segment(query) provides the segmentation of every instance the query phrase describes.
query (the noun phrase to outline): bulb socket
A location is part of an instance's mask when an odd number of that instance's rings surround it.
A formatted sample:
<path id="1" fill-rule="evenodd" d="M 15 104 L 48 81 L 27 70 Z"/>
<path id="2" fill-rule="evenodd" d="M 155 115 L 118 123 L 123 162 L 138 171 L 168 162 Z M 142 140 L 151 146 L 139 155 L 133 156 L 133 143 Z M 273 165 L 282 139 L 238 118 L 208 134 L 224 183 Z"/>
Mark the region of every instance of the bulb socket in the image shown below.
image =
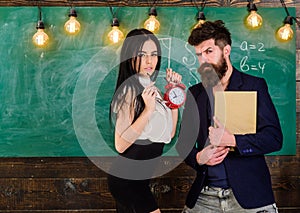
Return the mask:
<path id="1" fill-rule="evenodd" d="M 36 29 L 45 29 L 45 28 L 44 24 L 42 20 L 39 20 L 36 25 Z"/>
<path id="2" fill-rule="evenodd" d="M 284 24 L 288 24 L 292 25 L 293 23 L 293 17 L 291 16 L 286 16 L 283 22 Z"/>
<path id="3" fill-rule="evenodd" d="M 200 11 L 197 13 L 197 20 L 206 20 L 206 18 L 204 14 L 204 12 Z"/>
<path id="4" fill-rule="evenodd" d="M 77 17 L 77 14 L 75 9 L 73 8 L 71 8 L 69 12 L 69 16 L 68 14 L 69 17 L 74 16 L 72 17 Z"/>
<path id="5" fill-rule="evenodd" d="M 253 2 L 249 2 L 247 6 L 249 12 L 252 11 L 257 11 L 257 7 L 256 6 Z"/>
<path id="6" fill-rule="evenodd" d="M 150 17 L 150 15 L 157 16 L 157 12 L 155 7 L 151 7 L 148 14 Z"/>
<path id="7" fill-rule="evenodd" d="M 119 22 L 117 18 L 113 18 L 111 26 L 113 27 L 114 26 L 119 26 Z"/>

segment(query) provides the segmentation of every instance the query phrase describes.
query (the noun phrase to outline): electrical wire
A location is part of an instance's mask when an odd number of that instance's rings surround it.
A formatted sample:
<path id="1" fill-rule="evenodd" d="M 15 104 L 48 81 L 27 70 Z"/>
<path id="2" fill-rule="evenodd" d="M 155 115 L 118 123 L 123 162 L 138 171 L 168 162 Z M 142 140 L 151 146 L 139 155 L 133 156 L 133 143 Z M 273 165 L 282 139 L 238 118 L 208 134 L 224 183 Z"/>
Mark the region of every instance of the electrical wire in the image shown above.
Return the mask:
<path id="1" fill-rule="evenodd" d="M 38 15 L 39 19 L 37 19 L 41 21 L 42 19 L 42 13 L 41 8 L 42 7 L 38 6 L 38 12 L 39 10 Z"/>
<path id="2" fill-rule="evenodd" d="M 204 9 L 206 5 L 206 0 L 202 0 L 200 6 L 201 7 L 200 9 L 196 2 L 196 0 L 191 0 L 191 4 L 192 2 L 196 8 L 197 8 L 198 12 L 202 12 Z"/>
<path id="3" fill-rule="evenodd" d="M 118 10 L 119 12 L 120 7 L 119 7 L 114 11 L 113 12 L 113 7 L 109 4 L 109 0 L 106 1 L 106 2 L 110 10 L 111 16 L 112 14 L 112 19 L 117 18 Z"/>
<path id="4" fill-rule="evenodd" d="M 295 21 L 298 26 L 299 28 L 300 26 L 300 17 L 295 17 L 291 16 L 288 10 L 284 1 L 285 0 L 280 0 L 280 1 L 286 12 L 287 16 L 289 16 Z"/>

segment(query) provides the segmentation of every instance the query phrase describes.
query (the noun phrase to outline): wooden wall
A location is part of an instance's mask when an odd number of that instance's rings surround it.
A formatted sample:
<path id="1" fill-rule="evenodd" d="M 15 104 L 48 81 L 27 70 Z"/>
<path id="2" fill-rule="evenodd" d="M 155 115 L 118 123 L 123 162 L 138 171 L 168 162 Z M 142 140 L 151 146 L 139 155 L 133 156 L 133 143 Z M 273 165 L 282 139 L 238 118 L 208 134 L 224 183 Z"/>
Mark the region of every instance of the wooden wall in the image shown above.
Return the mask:
<path id="1" fill-rule="evenodd" d="M 0 165 L 0 212 L 30 212 L 28 211 L 53 213 L 62 212 L 83 212 L 87 213 L 98 212 L 115 212 L 114 203 L 108 190 L 106 180 L 106 174 L 99 169 L 87 158 L 67 158 L 1 158 Z M 270 156 L 266 157 L 271 172 L 274 190 L 277 202 L 281 213 L 296 213 L 300 211 L 300 122 L 300 30 L 297 26 L 297 61 L 297 92 L 297 152 L 296 156 Z M 152 188 L 157 198 L 162 211 L 166 213 L 172 213 L 179 212 L 183 206 L 186 194 L 192 182 L 195 173 L 183 163 L 169 173 L 152 181 Z M 0 0 L 0 6 L 36 6 L 38 1 L 41 6 L 69 6 L 71 2 L 76 6 L 108 6 L 107 1 L 89 0 L 91 1 L 70 1 L 48 0 L 43 1 L 25 0 L 14 1 L 8 0 Z M 224 6 L 237 7 L 246 7 L 248 1 L 231 0 L 207 0 L 207 6 L 226 7 Z M 127 1 L 113 1 L 108 1 L 111 6 L 149 6 L 149 1 L 139 1 L 135 0 Z M 167 0 L 169 1 L 157 1 L 157 6 L 193 6 L 192 1 Z M 254 1 L 258 7 L 281 7 L 280 0 L 265 0 L 263 1 Z M 286 0 L 287 6 L 296 7 L 297 12 L 297 16 L 300 16 L 300 0 Z"/>

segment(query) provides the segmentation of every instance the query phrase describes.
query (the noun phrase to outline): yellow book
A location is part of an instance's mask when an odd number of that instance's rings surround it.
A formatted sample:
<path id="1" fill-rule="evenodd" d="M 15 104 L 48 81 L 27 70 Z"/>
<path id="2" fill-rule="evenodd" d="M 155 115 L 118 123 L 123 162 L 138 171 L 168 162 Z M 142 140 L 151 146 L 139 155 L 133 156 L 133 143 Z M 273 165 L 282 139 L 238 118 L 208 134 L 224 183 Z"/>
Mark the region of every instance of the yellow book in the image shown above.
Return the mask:
<path id="1" fill-rule="evenodd" d="M 256 133 L 257 104 L 257 91 L 219 91 L 215 93 L 215 116 L 225 127 L 228 130 L 233 134 L 243 134 Z"/>

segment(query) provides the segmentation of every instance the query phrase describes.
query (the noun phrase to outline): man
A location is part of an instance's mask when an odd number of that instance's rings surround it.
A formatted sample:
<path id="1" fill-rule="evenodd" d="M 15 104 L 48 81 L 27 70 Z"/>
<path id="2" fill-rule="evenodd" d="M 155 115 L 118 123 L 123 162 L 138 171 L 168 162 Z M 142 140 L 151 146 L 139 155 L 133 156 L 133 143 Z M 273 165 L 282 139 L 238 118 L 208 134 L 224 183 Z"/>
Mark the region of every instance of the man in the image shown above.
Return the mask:
<path id="1" fill-rule="evenodd" d="M 269 94 L 266 82 L 263 78 L 255 77 L 241 72 L 232 66 L 230 59 L 231 45 L 231 34 L 224 25 L 223 21 L 219 20 L 214 22 L 206 22 L 192 31 L 188 40 L 189 44 L 193 45 L 200 64 L 199 72 L 201 76 L 202 82 L 189 88 L 188 96 L 183 115 L 177 146 L 178 153 L 183 155 L 188 143 L 197 141 L 195 145 L 185 158 L 185 162 L 197 171 L 197 175 L 187 196 L 184 213 L 215 213 L 222 212 L 239 213 L 277 212 L 269 171 L 265 160 L 264 155 L 281 149 L 283 137 L 277 113 Z M 257 91 L 257 126 L 255 134 L 246 134 L 242 135 L 232 134 L 213 116 L 214 92 L 219 90 L 228 91 Z M 195 120 L 196 115 L 200 116 Z"/>

